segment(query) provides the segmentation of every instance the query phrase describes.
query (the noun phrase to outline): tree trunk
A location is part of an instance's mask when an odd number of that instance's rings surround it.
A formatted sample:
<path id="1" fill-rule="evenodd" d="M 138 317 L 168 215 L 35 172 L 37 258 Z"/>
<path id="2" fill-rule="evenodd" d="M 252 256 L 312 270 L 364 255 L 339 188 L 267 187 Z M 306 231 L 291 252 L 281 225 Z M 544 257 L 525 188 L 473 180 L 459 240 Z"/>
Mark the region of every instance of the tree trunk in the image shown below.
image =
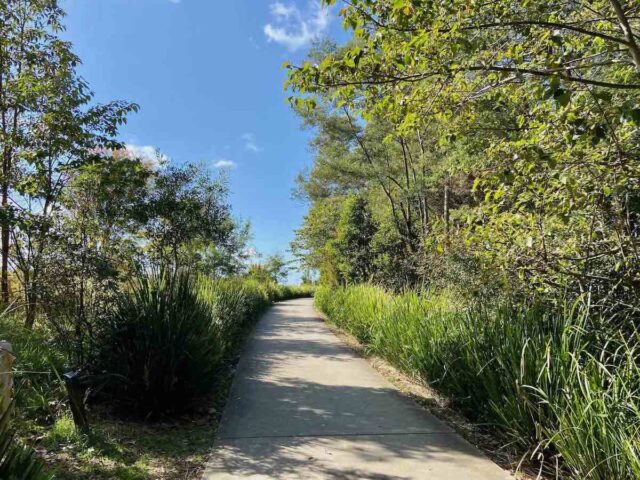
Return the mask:
<path id="1" fill-rule="evenodd" d="M 10 239 L 9 214 L 8 191 L 7 174 L 8 176 L 7 159 L 4 160 L 5 168 L 2 189 L 2 208 L 4 217 L 2 222 L 1 231 L 1 240 L 2 244 L 1 259 L 1 290 L 2 300 L 5 304 L 10 302 L 8 270 Z"/>
<path id="2" fill-rule="evenodd" d="M 37 285 L 35 281 L 32 281 L 30 285 L 27 288 L 26 309 L 26 316 L 25 327 L 28 329 L 32 329 L 34 325 L 36 316 L 37 304 Z"/>

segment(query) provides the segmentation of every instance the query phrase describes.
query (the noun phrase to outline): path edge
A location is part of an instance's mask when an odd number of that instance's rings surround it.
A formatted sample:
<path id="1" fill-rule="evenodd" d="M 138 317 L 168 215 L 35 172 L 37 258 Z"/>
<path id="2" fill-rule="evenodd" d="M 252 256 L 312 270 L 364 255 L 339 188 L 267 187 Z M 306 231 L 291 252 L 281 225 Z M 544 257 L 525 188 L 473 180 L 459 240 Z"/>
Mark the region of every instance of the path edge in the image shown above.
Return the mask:
<path id="1" fill-rule="evenodd" d="M 534 480 L 545 477 L 539 477 L 537 472 L 523 467 L 521 459 L 500 450 L 500 443 L 490 434 L 482 430 L 480 426 L 471 422 L 452 406 L 452 401 L 421 379 L 403 372 L 397 367 L 382 357 L 372 353 L 354 336 L 334 323 L 331 319 L 317 308 L 314 299 L 313 308 L 317 316 L 340 341 L 359 357 L 366 361 L 370 366 L 396 389 L 398 394 L 414 402 L 419 408 L 428 412 L 449 426 L 468 443 L 482 453 L 485 457 L 507 473 L 511 474 L 515 480 Z"/>

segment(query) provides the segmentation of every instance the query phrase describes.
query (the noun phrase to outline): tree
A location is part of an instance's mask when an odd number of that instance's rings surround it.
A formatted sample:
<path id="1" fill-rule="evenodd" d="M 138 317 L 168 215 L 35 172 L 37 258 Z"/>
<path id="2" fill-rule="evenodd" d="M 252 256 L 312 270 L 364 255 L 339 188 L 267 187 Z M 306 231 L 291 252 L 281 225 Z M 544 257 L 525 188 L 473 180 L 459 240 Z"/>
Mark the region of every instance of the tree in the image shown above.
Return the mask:
<path id="1" fill-rule="evenodd" d="M 74 239 L 84 245 L 83 252 L 88 248 L 103 257 L 115 258 L 123 238 L 132 228 L 145 191 L 149 173 L 137 159 L 119 158 L 117 153 L 106 151 L 93 151 L 92 157 L 70 166 L 58 159 L 49 160 L 46 167 L 38 168 L 35 172 L 45 172 L 44 179 L 37 173 L 31 175 L 31 183 L 35 188 L 42 183 L 46 186 L 21 196 L 23 208 L 16 214 L 16 225 L 12 232 L 13 242 L 12 266 L 17 272 L 24 291 L 27 326 L 31 326 L 37 314 L 39 299 L 45 296 L 51 300 L 50 292 L 43 291 L 60 285 L 53 277 L 47 278 L 48 272 L 54 270 L 48 257 L 62 245 L 69 248 Z M 84 257 L 77 252 L 68 259 L 72 264 Z M 66 291 L 70 297 L 75 297 L 72 291 Z"/>
<path id="2" fill-rule="evenodd" d="M 319 281 L 324 284 L 335 284 L 339 283 L 335 250 L 331 246 L 331 240 L 335 239 L 336 227 L 339 220 L 343 197 L 330 197 L 329 198 L 312 201 L 308 213 L 304 218 L 302 226 L 295 233 L 295 238 L 291 244 L 291 251 L 302 269 L 319 271 L 320 276 Z"/>
<path id="3" fill-rule="evenodd" d="M 569 0 L 553 3 L 538 1 L 516 4 L 507 0 L 489 3 L 457 1 L 434 4 L 419 0 L 383 1 L 354 0 L 340 10 L 346 26 L 353 30 L 352 42 L 296 66 L 289 65 L 289 85 L 297 95 L 291 99 L 298 111 L 328 105 L 357 119 L 352 123 L 364 131 L 380 121 L 391 126 L 391 137 L 417 143 L 421 154 L 445 166 L 440 177 L 427 174 L 427 189 L 437 186 L 444 194 L 439 202 L 431 201 L 424 211 L 431 212 L 434 205 L 442 204 L 442 229 L 430 222 L 430 230 L 420 233 L 422 247 L 451 258 L 464 253 L 474 262 L 505 273 L 511 283 L 532 291 L 590 293 L 595 302 L 619 308 L 637 304 L 640 280 L 638 249 L 639 187 L 640 66 L 638 62 L 639 6 L 614 0 L 600 0 L 586 4 Z M 392 164 L 378 170 L 383 175 L 394 169 Z"/>
<path id="4" fill-rule="evenodd" d="M 146 210 L 148 220 L 145 228 L 153 256 L 160 262 L 172 267 L 175 273 L 181 266 L 193 266 L 196 261 L 195 253 L 204 245 L 225 245 L 233 235 L 235 225 L 230 214 L 230 206 L 226 203 L 227 187 L 225 178 L 211 179 L 205 170 L 195 165 L 189 164 L 181 167 L 170 165 L 160 172 L 154 179 L 154 186 Z"/>
<path id="5" fill-rule="evenodd" d="M 276 283 L 281 283 L 285 281 L 287 277 L 289 269 L 288 264 L 284 257 L 281 253 L 275 253 L 275 254 L 268 256 L 264 263 L 264 267 L 273 281 Z"/>
<path id="6" fill-rule="evenodd" d="M 29 295 L 28 304 L 37 297 L 39 258 L 45 246 L 48 230 L 71 171 L 94 157 L 93 151 L 99 147 L 113 148 L 118 146 L 114 139 L 118 125 L 124 122 L 127 114 L 137 109 L 136 105 L 120 102 L 88 107 L 92 94 L 85 82 L 74 71 L 80 60 L 72 53 L 70 44 L 59 39 L 57 35 L 63 28 L 61 23 L 64 13 L 53 0 L 17 0 L 9 2 L 0 2 L 0 148 L 2 152 L 2 165 L 0 183 L 2 212 L 1 225 L 1 288 L 3 301 L 9 301 L 8 271 L 12 261 L 11 242 L 23 242 L 20 248 L 30 243 L 28 257 L 19 261 L 31 264 L 28 278 L 23 277 Z M 33 324 L 35 308 L 28 308 L 27 326 Z M 30 239 L 21 238 L 26 230 Z"/>
<path id="7" fill-rule="evenodd" d="M 196 266 L 196 269 L 209 276 L 216 278 L 241 275 L 246 269 L 246 264 L 251 255 L 247 245 L 251 237 L 251 228 L 250 223 L 246 223 L 234 222 L 233 230 L 225 241 L 217 243 L 211 242 L 205 246 L 200 254 L 200 258 Z"/>
<path id="8" fill-rule="evenodd" d="M 343 283 L 358 283 L 365 282 L 372 277 L 375 254 L 372 249 L 372 240 L 377 230 L 365 199 L 360 196 L 349 196 L 344 203 L 338 224 L 337 233 L 333 245 L 338 254 L 338 267 Z"/>
<path id="9" fill-rule="evenodd" d="M 311 203 L 303 228 L 297 231 L 293 252 L 303 260 L 303 265 L 320 270 L 323 281 L 338 284 L 340 275 L 336 268 L 340 257 L 328 240 L 334 239 L 342 202 L 355 193 L 366 199 L 374 219 L 380 230 L 375 239 L 377 267 L 371 266 L 370 273 L 387 286 L 397 288 L 421 283 L 425 263 L 429 261 L 430 254 L 425 247 L 433 237 L 450 231 L 454 219 L 450 218 L 449 211 L 473 201 L 470 191 L 473 181 L 465 167 L 466 160 L 488 142 L 481 132 L 446 146 L 442 144 L 433 126 L 407 136 L 399 135 L 391 122 L 374 118 L 363 124 L 356 122 L 347 108 L 335 109 L 331 99 L 322 95 L 320 104 L 311 111 L 297 109 L 306 125 L 315 127 L 317 134 L 310 143 L 315 154 L 313 168 L 298 177 L 297 196 Z M 383 265 L 382 256 L 386 261 L 394 266 Z"/>
<path id="10" fill-rule="evenodd" d="M 250 266 L 246 274 L 246 277 L 262 282 L 267 282 L 280 283 L 286 280 L 288 273 L 288 263 L 282 254 L 277 253 L 267 257 L 263 263 L 255 263 Z"/>

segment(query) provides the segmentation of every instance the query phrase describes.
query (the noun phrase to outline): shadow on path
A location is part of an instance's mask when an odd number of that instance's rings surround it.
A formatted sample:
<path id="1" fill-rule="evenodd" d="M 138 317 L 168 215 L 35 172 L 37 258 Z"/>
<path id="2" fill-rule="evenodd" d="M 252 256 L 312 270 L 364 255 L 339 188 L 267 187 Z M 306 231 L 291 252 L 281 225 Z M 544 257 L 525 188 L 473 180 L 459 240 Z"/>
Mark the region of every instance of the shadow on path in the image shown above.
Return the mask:
<path id="1" fill-rule="evenodd" d="M 436 480 L 444 479 L 485 480 L 507 479 L 508 475 L 455 433 L 451 428 L 403 396 L 364 361 L 339 341 L 317 316 L 308 300 L 278 303 L 260 322 L 247 349 L 240 362 L 218 434 L 215 451 L 205 476 L 209 479 L 252 478 L 301 478 L 406 480 L 420 478 Z"/>

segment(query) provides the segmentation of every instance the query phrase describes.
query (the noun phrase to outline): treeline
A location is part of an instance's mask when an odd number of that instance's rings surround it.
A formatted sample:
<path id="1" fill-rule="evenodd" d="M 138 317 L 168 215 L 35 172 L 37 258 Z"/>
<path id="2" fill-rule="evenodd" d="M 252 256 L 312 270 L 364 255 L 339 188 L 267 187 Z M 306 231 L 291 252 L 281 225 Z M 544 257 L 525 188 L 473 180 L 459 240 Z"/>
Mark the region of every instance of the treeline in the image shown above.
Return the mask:
<path id="1" fill-rule="evenodd" d="M 637 331 L 640 297 L 640 4 L 621 0 L 493 1 L 352 0 L 341 4 L 339 14 L 352 37 L 346 44 L 318 43 L 300 65 L 286 64 L 292 105 L 315 135 L 311 142 L 314 164 L 299 176 L 297 194 L 311 205 L 292 247 L 305 267 L 320 272 L 316 304 L 332 322 L 354 334 L 369 350 L 383 356 L 408 373 L 436 387 L 473 422 L 498 439 L 515 460 L 514 467 L 533 468 L 552 477 L 639 479 L 640 386 Z M 324 0 L 327 9 L 339 2 Z"/>
<path id="2" fill-rule="evenodd" d="M 634 2 L 514 2 L 507 0 L 489 4 L 462 2 L 383 1 L 351 1 L 339 11 L 352 36 L 347 45 L 319 44 L 302 65 L 287 65 L 293 104 L 306 123 L 318 132 L 311 144 L 316 156 L 312 168 L 300 176 L 298 193 L 312 205 L 294 246 L 309 267 L 319 270 L 324 282 L 347 283 L 370 279 L 396 289 L 424 284 L 455 285 L 478 296 L 496 290 L 513 294 L 590 294 L 592 305 L 637 314 L 640 279 L 638 244 L 640 213 L 639 155 L 640 91 L 639 6 Z"/>

